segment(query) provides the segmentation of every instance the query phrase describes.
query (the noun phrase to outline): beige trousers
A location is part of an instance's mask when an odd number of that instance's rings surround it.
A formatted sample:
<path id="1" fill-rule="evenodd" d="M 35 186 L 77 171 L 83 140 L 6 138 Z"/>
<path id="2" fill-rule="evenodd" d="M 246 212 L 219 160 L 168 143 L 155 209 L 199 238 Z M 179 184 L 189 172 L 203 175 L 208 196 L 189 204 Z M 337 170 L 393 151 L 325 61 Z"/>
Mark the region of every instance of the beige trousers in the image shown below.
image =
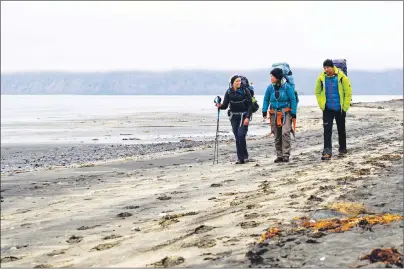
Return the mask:
<path id="1" fill-rule="evenodd" d="M 275 115 L 271 115 L 271 121 L 272 123 L 271 128 L 273 134 L 274 132 L 275 136 L 275 145 L 277 157 L 288 157 L 290 156 L 291 148 L 291 138 L 290 134 L 291 126 L 291 117 L 290 113 L 285 113 L 286 118 L 285 122 L 282 127 L 277 127 L 275 119 Z"/>

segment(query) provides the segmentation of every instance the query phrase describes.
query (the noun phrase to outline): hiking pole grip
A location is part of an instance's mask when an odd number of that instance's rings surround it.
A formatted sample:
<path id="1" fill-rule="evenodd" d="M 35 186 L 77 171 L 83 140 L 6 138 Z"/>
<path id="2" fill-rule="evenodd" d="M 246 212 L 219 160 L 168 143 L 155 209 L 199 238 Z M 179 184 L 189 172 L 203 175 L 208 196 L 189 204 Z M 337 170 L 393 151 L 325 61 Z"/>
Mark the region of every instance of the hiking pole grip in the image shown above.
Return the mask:
<path id="1" fill-rule="evenodd" d="M 217 104 L 221 104 L 221 100 L 222 101 L 220 96 L 216 96 L 214 100 L 214 103 Z"/>

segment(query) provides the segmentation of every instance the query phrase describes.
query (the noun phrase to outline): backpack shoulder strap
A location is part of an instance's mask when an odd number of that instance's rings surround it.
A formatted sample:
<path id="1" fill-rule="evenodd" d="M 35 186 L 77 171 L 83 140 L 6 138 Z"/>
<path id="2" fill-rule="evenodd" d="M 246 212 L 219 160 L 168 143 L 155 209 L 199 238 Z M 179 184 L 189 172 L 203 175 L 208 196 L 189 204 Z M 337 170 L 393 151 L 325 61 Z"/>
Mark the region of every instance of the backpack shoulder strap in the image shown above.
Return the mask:
<path id="1" fill-rule="evenodd" d="M 251 94 L 249 90 L 245 88 L 243 88 L 244 93 L 251 98 L 252 98 Z"/>

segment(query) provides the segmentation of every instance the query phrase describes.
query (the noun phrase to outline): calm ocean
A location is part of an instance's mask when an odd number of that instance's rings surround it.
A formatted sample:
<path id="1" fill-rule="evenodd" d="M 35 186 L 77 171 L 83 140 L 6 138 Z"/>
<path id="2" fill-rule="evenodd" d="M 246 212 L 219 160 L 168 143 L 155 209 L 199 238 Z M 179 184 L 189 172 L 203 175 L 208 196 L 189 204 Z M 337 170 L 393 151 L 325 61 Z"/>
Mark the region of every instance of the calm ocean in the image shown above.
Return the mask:
<path id="1" fill-rule="evenodd" d="M 90 96 L 80 95 L 1 95 L 1 127 L 2 143 L 40 143 L 87 142 L 96 141 L 108 143 L 113 142 L 122 142 L 122 131 L 132 135 L 137 139 L 125 140 L 131 143 L 174 141 L 187 137 L 197 137 L 201 138 L 214 136 L 215 128 L 211 127 L 216 125 L 216 112 L 213 101 L 214 96 L 102 96 L 94 95 Z M 404 96 L 386 96 L 382 95 L 360 96 L 353 95 L 353 102 L 373 102 L 401 98 Z M 307 95 L 300 95 L 299 107 L 310 106 L 317 106 L 315 96 Z M 170 120 L 178 120 L 178 113 L 184 114 L 184 124 L 169 124 Z M 262 105 L 263 96 L 257 96 L 257 100 Z M 260 134 L 252 130 L 251 134 Z M 188 114 L 193 115 L 188 118 L 185 117 Z M 114 126 L 114 118 L 118 122 Z"/>

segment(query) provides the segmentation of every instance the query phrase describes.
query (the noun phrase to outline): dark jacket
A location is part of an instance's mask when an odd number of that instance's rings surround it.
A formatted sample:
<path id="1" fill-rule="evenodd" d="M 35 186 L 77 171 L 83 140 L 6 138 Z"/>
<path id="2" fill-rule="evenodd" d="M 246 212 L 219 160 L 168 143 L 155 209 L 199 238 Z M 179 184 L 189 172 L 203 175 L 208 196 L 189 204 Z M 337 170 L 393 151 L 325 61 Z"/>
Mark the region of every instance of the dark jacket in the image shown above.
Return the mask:
<path id="1" fill-rule="evenodd" d="M 226 110 L 229 106 L 230 104 L 230 111 L 236 113 L 245 113 L 245 117 L 249 118 L 251 114 L 252 115 L 253 108 L 252 103 L 252 98 L 250 93 L 248 90 L 244 90 L 240 88 L 236 91 L 231 88 L 230 88 L 226 91 L 222 105 L 220 108 L 222 110 Z"/>

